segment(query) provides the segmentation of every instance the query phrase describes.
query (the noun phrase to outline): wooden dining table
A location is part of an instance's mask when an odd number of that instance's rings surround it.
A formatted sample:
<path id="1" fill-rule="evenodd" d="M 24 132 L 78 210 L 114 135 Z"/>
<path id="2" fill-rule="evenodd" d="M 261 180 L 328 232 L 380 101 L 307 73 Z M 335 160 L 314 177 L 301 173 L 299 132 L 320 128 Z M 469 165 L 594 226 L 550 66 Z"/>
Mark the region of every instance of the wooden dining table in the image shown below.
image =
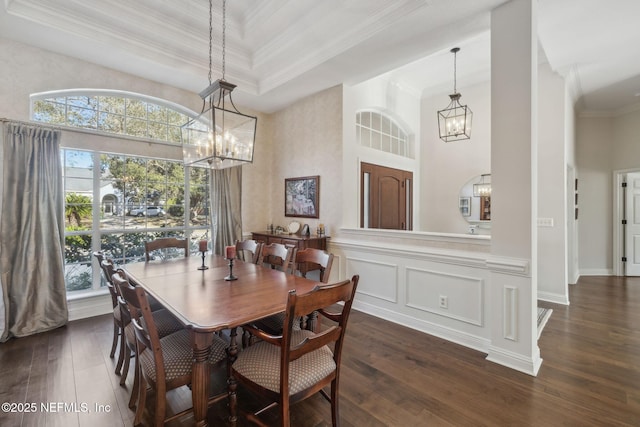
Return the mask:
<path id="1" fill-rule="evenodd" d="M 223 330 L 230 330 L 229 364 L 234 362 L 238 352 L 237 337 L 237 327 L 285 310 L 288 291 L 295 289 L 299 294 L 311 291 L 319 283 L 314 281 L 250 263 L 234 260 L 233 271 L 236 280 L 224 280 L 230 273 L 229 261 L 220 256 L 210 255 L 203 259 L 199 256 L 127 264 L 123 267 L 133 284 L 141 287 L 155 298 L 190 330 L 194 357 L 192 380 L 192 391 L 195 426 L 208 426 L 207 414 L 210 367 L 207 362 L 209 349 L 213 342 L 213 333 Z M 235 426 L 237 419 L 236 383 L 229 371 L 228 388 L 229 397 L 230 425 Z M 209 268 L 199 270 L 203 264 Z"/>

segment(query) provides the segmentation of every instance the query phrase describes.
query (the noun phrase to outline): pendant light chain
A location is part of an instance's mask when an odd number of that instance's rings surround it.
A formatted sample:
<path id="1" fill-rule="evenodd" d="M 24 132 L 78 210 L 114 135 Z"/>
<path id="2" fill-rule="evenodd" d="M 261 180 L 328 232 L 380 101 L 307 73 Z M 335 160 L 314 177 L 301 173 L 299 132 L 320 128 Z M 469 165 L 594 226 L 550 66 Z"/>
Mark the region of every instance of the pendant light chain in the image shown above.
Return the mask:
<path id="1" fill-rule="evenodd" d="M 223 18 L 222 41 L 222 80 L 224 81 L 225 79 L 226 67 L 226 0 L 223 0 Z"/>
<path id="2" fill-rule="evenodd" d="M 454 93 L 457 93 L 457 78 L 456 74 L 457 66 L 457 50 L 454 49 L 453 52 L 454 50 Z"/>
<path id="3" fill-rule="evenodd" d="M 209 55 L 209 68 L 208 77 L 209 85 L 213 84 L 212 83 L 212 0 L 209 0 Z"/>

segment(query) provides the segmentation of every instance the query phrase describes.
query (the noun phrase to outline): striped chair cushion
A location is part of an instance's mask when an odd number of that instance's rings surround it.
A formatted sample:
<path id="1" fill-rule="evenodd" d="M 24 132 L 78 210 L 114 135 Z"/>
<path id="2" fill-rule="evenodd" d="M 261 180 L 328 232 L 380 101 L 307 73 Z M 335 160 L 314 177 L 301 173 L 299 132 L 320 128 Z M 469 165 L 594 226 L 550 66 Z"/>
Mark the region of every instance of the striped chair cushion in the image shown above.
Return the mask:
<path id="1" fill-rule="evenodd" d="M 165 368 L 166 381 L 170 381 L 174 379 L 191 373 L 193 361 L 193 354 L 189 332 L 185 329 L 166 336 L 160 340 Z M 226 358 L 227 343 L 215 334 L 208 363 L 216 363 Z M 140 363 L 142 368 L 149 378 L 156 382 L 156 371 L 152 351 L 149 349 L 145 349 L 140 356 Z"/>
<path id="2" fill-rule="evenodd" d="M 233 369 L 241 375 L 261 386 L 277 393 L 280 389 L 280 347 L 264 342 L 260 342 L 241 351 L 233 365 Z M 332 352 L 328 347 L 324 346 L 290 363 L 289 384 L 290 395 L 297 393 L 313 385 L 336 370 L 336 366 Z M 299 343 L 307 336 L 313 336 L 312 331 L 299 330 L 294 332 L 292 339 L 292 345 Z"/>

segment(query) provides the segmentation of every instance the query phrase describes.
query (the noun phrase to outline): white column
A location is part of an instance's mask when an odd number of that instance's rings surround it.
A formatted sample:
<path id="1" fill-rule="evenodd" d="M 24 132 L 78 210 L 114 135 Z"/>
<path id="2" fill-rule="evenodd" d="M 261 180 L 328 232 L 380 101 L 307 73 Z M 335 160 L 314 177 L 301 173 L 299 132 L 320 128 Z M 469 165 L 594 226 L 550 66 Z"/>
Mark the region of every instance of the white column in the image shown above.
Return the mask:
<path id="1" fill-rule="evenodd" d="M 537 266 L 537 98 L 537 0 L 512 0 L 491 12 L 491 110 L 492 228 L 491 256 L 488 262 L 491 273 L 489 289 L 490 306 L 488 320 L 491 331 L 491 342 L 487 359 L 535 376 L 541 363 L 537 340 L 536 324 Z"/>

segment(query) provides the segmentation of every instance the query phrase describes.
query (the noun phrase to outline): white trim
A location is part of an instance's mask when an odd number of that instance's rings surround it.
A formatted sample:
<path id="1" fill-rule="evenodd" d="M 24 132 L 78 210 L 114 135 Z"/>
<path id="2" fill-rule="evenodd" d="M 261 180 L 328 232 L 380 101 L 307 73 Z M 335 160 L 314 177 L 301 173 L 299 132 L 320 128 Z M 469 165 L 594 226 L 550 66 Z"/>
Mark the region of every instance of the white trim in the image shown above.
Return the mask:
<path id="1" fill-rule="evenodd" d="M 411 316 L 360 301 L 356 298 L 353 303 L 353 309 L 360 311 L 385 320 L 431 335 L 486 353 L 490 345 L 490 341 L 479 336 L 465 333 L 458 330 L 430 322 Z"/>
<path id="2" fill-rule="evenodd" d="M 83 319 L 106 314 L 113 312 L 113 309 L 109 293 L 99 292 L 81 295 L 73 295 L 67 298 L 69 315 L 69 321 Z"/>
<path id="3" fill-rule="evenodd" d="M 526 358 L 520 354 L 514 353 L 498 347 L 490 346 L 487 358 L 486 359 L 492 362 L 500 364 L 533 376 L 536 376 L 543 360 L 540 356 L 538 347 L 536 346 L 537 351 L 531 359 Z"/>
<path id="4" fill-rule="evenodd" d="M 581 269 L 580 272 L 580 276 L 613 276 L 614 274 L 612 269 Z"/>
<path id="5" fill-rule="evenodd" d="M 571 305 L 567 295 L 546 292 L 542 292 L 538 289 L 537 298 L 539 300 L 558 304 L 565 305 Z"/>

